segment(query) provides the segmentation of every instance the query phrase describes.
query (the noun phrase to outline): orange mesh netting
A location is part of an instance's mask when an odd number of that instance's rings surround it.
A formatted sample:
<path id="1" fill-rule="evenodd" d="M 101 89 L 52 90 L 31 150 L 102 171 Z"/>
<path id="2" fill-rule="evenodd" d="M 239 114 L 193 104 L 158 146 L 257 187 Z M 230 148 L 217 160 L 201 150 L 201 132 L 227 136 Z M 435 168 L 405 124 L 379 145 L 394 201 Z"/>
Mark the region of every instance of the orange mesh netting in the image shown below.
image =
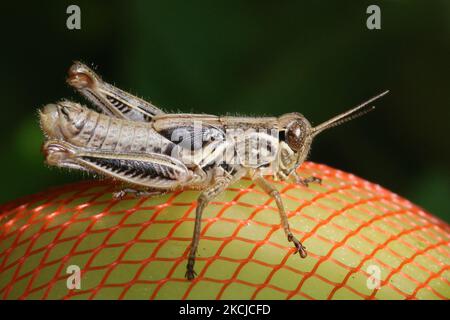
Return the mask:
<path id="1" fill-rule="evenodd" d="M 308 188 L 285 182 L 275 182 L 287 208 L 292 231 L 306 245 L 309 256 L 301 260 L 283 234 L 274 202 L 247 178 L 235 184 L 208 206 L 204 214 L 196 268 L 198 276 L 192 283 L 184 279 L 185 267 L 193 230 L 197 191 L 178 192 L 151 198 L 134 198 L 130 196 L 122 200 L 113 200 L 110 193 L 118 187 L 106 181 L 79 183 L 49 190 L 0 207 L 0 298 L 5 299 L 132 299 L 196 299 L 416 299 L 450 299 L 449 273 L 450 255 L 448 225 L 402 198 L 376 185 L 349 174 L 321 165 L 305 162 L 299 175 L 323 177 L 323 185 L 312 184 Z M 67 269 L 72 264 L 81 268 L 81 288 L 77 290 L 66 289 Z M 379 268 L 381 280 L 380 287 L 370 289 L 367 284 L 370 265 Z"/>

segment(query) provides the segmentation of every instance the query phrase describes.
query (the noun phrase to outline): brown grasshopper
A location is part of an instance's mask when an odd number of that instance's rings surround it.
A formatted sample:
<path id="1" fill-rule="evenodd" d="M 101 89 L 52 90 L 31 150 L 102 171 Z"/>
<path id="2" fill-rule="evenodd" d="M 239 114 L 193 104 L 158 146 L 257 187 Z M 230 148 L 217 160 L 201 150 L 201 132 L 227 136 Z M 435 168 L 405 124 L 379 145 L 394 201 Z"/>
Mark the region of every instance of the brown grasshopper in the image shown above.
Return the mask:
<path id="1" fill-rule="evenodd" d="M 226 189 L 230 184 L 247 175 L 275 200 L 279 211 L 282 226 L 289 242 L 292 242 L 302 258 L 307 256 L 306 249 L 291 232 L 284 206 L 279 193 L 264 177 L 271 176 L 276 180 L 286 180 L 292 176 L 296 182 L 306 186 L 312 182 L 322 182 L 318 177 L 300 178 L 295 171 L 306 159 L 313 139 L 318 133 L 359 116 L 373 109 L 370 103 L 385 95 L 386 91 L 368 100 L 360 105 L 313 128 L 305 117 L 298 113 L 290 113 L 277 117 L 263 117 L 257 118 L 221 116 L 198 114 L 167 114 L 152 104 L 115 87 L 105 82 L 83 63 L 75 62 L 70 69 L 67 82 L 97 107 L 98 112 L 71 101 L 63 101 L 45 106 L 40 112 L 40 123 L 47 139 L 43 146 L 46 162 L 51 165 L 82 170 L 114 178 L 124 183 L 126 187 L 113 195 L 120 198 L 129 193 L 137 195 L 154 195 L 182 189 L 201 190 L 197 203 L 194 231 L 187 265 L 186 278 L 192 280 L 196 275 L 194 264 L 200 236 L 202 213 L 207 204 Z"/>

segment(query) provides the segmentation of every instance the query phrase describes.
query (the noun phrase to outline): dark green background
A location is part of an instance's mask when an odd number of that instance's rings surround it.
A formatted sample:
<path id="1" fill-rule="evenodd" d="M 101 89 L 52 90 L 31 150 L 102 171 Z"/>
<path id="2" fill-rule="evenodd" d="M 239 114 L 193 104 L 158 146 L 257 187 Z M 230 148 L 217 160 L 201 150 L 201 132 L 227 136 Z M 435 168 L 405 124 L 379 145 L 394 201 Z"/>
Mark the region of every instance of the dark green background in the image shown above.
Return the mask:
<path id="1" fill-rule="evenodd" d="M 78 59 L 98 67 L 97 71 L 108 81 L 139 95 L 170 111 L 223 114 L 262 115 L 279 115 L 286 112 L 299 111 L 316 124 L 349 108 L 385 89 L 391 89 L 390 95 L 377 103 L 378 109 L 369 115 L 319 136 L 313 145 L 310 159 L 344 170 L 378 183 L 422 206 L 450 222 L 449 118 L 450 56 L 450 1 L 399 1 L 295 1 L 290 2 L 238 1 L 127 1 L 19 2 L 2 4 L 1 41 L 2 74 L 1 81 L 1 183 L 0 203 L 59 184 L 84 178 L 78 174 L 47 168 L 39 151 L 43 138 L 37 123 L 37 108 L 65 97 L 83 101 L 65 83 L 66 71 L 72 61 Z M 69 32 L 66 27 L 66 9 L 69 4 L 79 4 L 82 14 L 82 30 Z M 366 9 L 369 4 L 379 4 L 382 11 L 382 30 L 371 31 L 366 28 Z"/>

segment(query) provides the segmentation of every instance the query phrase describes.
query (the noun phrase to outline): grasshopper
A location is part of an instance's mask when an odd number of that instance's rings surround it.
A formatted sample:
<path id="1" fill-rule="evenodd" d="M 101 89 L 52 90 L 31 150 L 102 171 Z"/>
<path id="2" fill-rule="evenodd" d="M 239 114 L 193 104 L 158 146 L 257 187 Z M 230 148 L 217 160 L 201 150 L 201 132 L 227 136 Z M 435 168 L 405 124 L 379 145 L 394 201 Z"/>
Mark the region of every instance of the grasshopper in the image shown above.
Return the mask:
<path id="1" fill-rule="evenodd" d="M 200 236 L 202 213 L 209 202 L 226 190 L 228 186 L 246 175 L 275 200 L 287 240 L 295 245 L 295 253 L 304 259 L 307 255 L 306 248 L 291 232 L 285 208 L 279 193 L 264 177 L 270 176 L 275 180 L 286 180 L 291 177 L 298 183 L 307 187 L 309 183 L 322 181 L 319 177 L 300 178 L 295 171 L 306 159 L 314 137 L 321 132 L 373 110 L 372 102 L 385 95 L 387 90 L 352 109 L 313 127 L 301 113 L 290 113 L 275 117 L 237 117 L 200 114 L 175 114 L 167 113 L 150 103 L 103 81 L 95 72 L 80 62 L 75 62 L 69 70 L 67 82 L 96 107 L 96 111 L 77 103 L 65 100 L 45 106 L 40 112 L 40 123 L 46 139 L 42 148 L 48 165 L 81 170 L 122 181 L 125 187 L 112 195 L 119 199 L 129 193 L 136 196 L 164 194 L 171 191 L 189 189 L 201 191 L 197 201 L 194 229 L 185 276 L 189 281 L 195 278 L 194 264 Z"/>

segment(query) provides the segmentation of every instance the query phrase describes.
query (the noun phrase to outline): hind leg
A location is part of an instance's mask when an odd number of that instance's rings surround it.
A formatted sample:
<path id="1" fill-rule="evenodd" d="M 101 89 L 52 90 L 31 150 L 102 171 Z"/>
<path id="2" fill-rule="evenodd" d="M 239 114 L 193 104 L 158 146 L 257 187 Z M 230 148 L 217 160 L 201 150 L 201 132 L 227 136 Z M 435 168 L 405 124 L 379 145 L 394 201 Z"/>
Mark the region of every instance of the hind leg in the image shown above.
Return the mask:
<path id="1" fill-rule="evenodd" d="M 127 194 L 131 194 L 135 196 L 136 198 L 149 196 L 153 196 L 162 195 L 168 192 L 169 191 L 163 190 L 141 190 L 130 188 L 125 188 L 113 193 L 113 198 L 116 199 L 123 199 Z"/>

